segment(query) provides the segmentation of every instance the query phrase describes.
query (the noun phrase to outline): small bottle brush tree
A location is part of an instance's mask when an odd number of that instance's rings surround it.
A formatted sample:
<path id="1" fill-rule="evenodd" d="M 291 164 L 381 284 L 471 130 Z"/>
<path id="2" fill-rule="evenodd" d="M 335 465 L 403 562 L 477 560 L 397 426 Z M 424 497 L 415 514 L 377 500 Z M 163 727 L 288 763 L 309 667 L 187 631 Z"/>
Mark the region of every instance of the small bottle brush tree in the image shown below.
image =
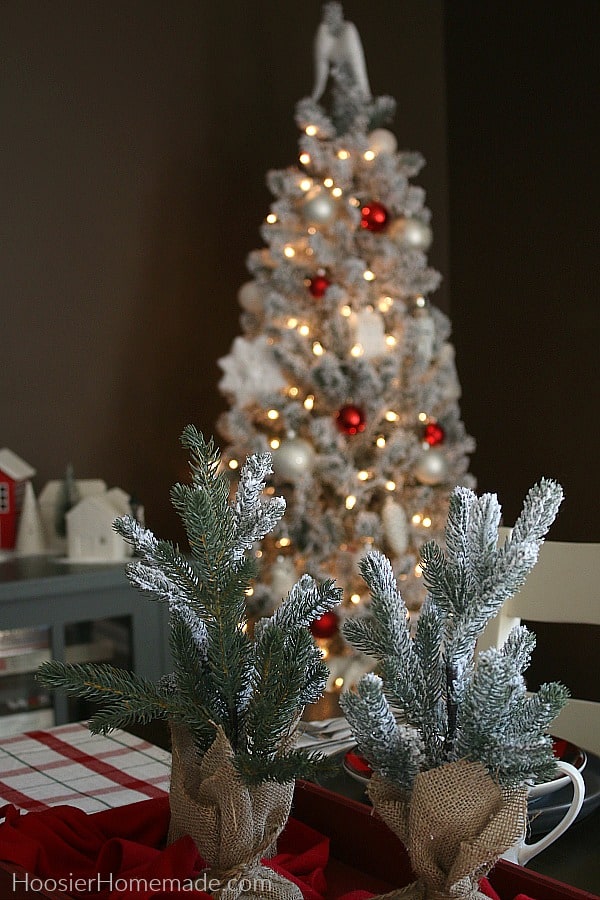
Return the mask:
<path id="1" fill-rule="evenodd" d="M 536 561 L 539 548 L 562 499 L 562 488 L 553 481 L 543 480 L 530 490 L 515 526 L 503 546 L 497 546 L 501 510 L 495 495 L 477 496 L 465 487 L 452 492 L 445 535 L 446 553 L 433 541 L 422 547 L 422 564 L 428 593 L 412 640 L 410 636 L 407 609 L 398 591 L 389 560 L 376 551 L 363 560 L 360 568 L 372 594 L 372 618 L 345 621 L 346 639 L 379 661 L 381 676 L 371 673 L 361 679 L 356 693 L 343 694 L 340 701 L 360 747 L 374 772 L 368 791 L 378 811 L 408 847 L 415 873 L 420 877 L 417 897 L 473 896 L 474 883 L 523 833 L 526 821 L 526 785 L 553 777 L 555 769 L 551 737 L 545 732 L 568 698 L 568 690 L 558 683 L 543 684 L 537 693 L 527 696 L 524 675 L 536 638 L 522 625 L 513 630 L 502 648 L 476 653 L 476 641 L 505 600 L 519 590 Z M 463 892 L 457 888 L 459 871 L 467 878 Z M 455 788 L 462 795 L 462 807 L 453 794 Z M 467 797 L 465 821 L 459 819 Z"/>
<path id="2" fill-rule="evenodd" d="M 294 777 L 311 777 L 326 766 L 322 757 L 293 748 L 294 731 L 305 704 L 315 702 L 323 692 L 328 672 L 307 626 L 340 603 L 341 593 L 330 580 L 319 585 L 309 576 L 300 577 L 273 617 L 257 622 L 253 636 L 248 635 L 245 598 L 255 572 L 255 562 L 247 551 L 277 524 L 286 509 L 282 497 L 262 498 L 266 479 L 271 471 L 269 453 L 250 457 L 242 468 L 234 501 L 229 501 L 229 478 L 222 469 L 219 451 L 192 426 L 185 428 L 181 443 L 190 450 L 192 483 L 174 485 L 171 497 L 186 529 L 192 555 L 184 556 L 174 544 L 157 538 L 130 516 L 116 520 L 115 529 L 136 548 L 138 557 L 127 566 L 128 579 L 135 587 L 168 604 L 170 613 L 170 646 L 175 670 L 155 684 L 134 673 L 103 664 L 68 665 L 54 660 L 41 665 L 37 676 L 47 686 L 107 704 L 90 718 L 90 730 L 105 733 L 112 729 L 157 718 L 170 720 L 174 745 L 171 796 L 171 839 L 189 830 L 216 878 L 223 871 L 248 873 L 281 830 L 289 813 Z M 208 773 L 214 785 L 216 770 L 222 796 L 230 806 L 222 813 L 203 796 L 202 782 Z M 189 785 L 200 781 L 196 794 Z M 288 882 L 280 895 L 290 893 Z"/>

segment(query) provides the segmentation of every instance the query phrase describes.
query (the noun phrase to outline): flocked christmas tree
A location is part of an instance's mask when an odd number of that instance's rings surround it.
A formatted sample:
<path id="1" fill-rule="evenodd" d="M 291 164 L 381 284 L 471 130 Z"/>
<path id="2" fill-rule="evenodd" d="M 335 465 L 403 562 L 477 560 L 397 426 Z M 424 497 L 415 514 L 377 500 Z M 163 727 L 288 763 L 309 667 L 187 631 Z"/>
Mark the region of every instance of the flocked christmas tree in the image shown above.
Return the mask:
<path id="1" fill-rule="evenodd" d="M 426 262 L 432 235 L 423 188 L 410 182 L 425 162 L 418 152 L 398 152 L 394 134 L 380 126 L 393 117 L 394 100 L 371 96 L 360 39 L 353 24 L 344 20 L 340 3 L 327 3 L 315 41 L 316 79 L 313 94 L 298 103 L 295 119 L 302 132 L 298 164 L 267 175 L 274 200 L 261 231 L 266 247 L 249 254 L 248 267 L 252 278 L 239 291 L 243 335 L 235 338 L 229 355 L 219 361 L 224 373 L 219 386 L 231 403 L 218 425 L 228 444 L 224 456 L 232 470 L 246 454 L 273 450 L 273 487 L 285 495 L 289 512 L 258 550 L 262 566 L 252 600 L 258 613 L 274 608 L 302 571 L 322 580 L 333 576 L 343 588 L 346 601 L 340 615 L 361 614 L 369 604 L 357 563 L 372 548 L 389 556 L 409 609 L 418 609 L 424 596 L 418 549 L 427 538 L 442 536 L 449 494 L 455 484 L 474 486 L 468 471 L 468 456 L 474 446 L 461 421 L 458 400 L 460 394 L 448 318 L 429 301 L 441 278 Z M 348 652 L 338 632 L 334 613 L 315 625 L 315 635 L 333 639 L 328 650 Z M 332 113 L 321 104 L 325 94 Z"/>
<path id="2" fill-rule="evenodd" d="M 340 701 L 360 747 L 374 771 L 367 790 L 377 812 L 407 847 L 416 881 L 400 893 L 407 900 L 475 900 L 478 879 L 488 872 L 498 858 L 524 836 L 527 823 L 527 785 L 554 778 L 556 768 L 549 726 L 566 702 L 569 692 L 560 683 L 544 683 L 537 693 L 527 694 L 524 676 L 536 639 L 523 625 L 513 629 L 503 646 L 476 653 L 476 641 L 502 604 L 520 588 L 537 559 L 539 548 L 562 500 L 562 488 L 546 478 L 530 490 L 518 520 L 504 544 L 497 546 L 500 507 L 494 494 L 477 497 L 472 491 L 458 487 L 451 496 L 444 551 L 435 541 L 423 546 L 422 559 L 428 592 L 412 639 L 407 621 L 407 612 L 387 558 L 378 552 L 369 553 L 360 566 L 373 597 L 371 618 L 345 622 L 347 639 L 379 660 L 381 675 L 365 674 L 355 692 L 345 692 Z"/>

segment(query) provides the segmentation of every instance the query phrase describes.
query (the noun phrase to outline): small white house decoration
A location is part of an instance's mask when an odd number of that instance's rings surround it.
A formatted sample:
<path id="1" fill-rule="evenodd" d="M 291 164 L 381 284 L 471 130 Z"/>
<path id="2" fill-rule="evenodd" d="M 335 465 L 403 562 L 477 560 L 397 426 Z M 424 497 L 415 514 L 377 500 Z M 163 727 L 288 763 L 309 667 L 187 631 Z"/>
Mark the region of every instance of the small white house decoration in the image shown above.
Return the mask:
<path id="1" fill-rule="evenodd" d="M 63 555 L 67 552 L 67 546 L 66 539 L 57 533 L 57 508 L 61 491 L 63 487 L 63 479 L 50 480 L 44 487 L 38 497 L 38 503 L 46 547 L 48 552 Z M 107 483 L 101 479 L 79 479 L 74 482 L 81 500 L 89 496 L 104 495 L 107 490 Z"/>
<path id="2" fill-rule="evenodd" d="M 130 498 L 121 488 L 114 488 L 103 493 L 85 497 L 66 513 L 67 529 L 67 553 L 69 560 L 82 563 L 97 562 L 118 562 L 131 556 L 132 548 L 123 538 L 113 530 L 114 519 L 131 513 Z"/>

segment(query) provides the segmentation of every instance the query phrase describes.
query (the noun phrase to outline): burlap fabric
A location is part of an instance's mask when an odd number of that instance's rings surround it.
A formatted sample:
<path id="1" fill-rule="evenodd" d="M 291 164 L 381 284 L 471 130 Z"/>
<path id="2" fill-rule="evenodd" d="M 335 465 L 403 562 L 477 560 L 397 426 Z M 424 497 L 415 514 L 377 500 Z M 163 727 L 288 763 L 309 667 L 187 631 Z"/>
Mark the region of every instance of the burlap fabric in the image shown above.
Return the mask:
<path id="1" fill-rule="evenodd" d="M 527 819 L 527 793 L 525 789 L 502 791 L 480 763 L 457 761 L 418 774 L 411 795 L 407 794 L 376 774 L 371 778 L 368 793 L 378 814 L 407 848 L 416 880 L 407 887 L 384 896 L 406 900 L 472 900 L 482 896 L 477 889 L 478 880 L 489 871 L 501 855 L 525 834 Z"/>
<path id="2" fill-rule="evenodd" d="M 235 900 L 242 895 L 249 900 L 254 897 L 268 900 L 302 900 L 302 894 L 297 886 L 260 863 L 261 858 L 269 855 L 274 843 L 286 824 L 291 808 L 294 784 L 265 783 L 256 788 L 249 788 L 244 785 L 234 768 L 232 747 L 222 729 L 218 729 L 213 744 L 202 758 L 198 758 L 189 732 L 181 726 L 171 725 L 172 765 L 170 795 L 171 818 L 168 839 L 169 844 L 185 834 L 194 839 L 200 854 L 209 865 L 209 871 L 202 876 L 202 887 L 223 900 Z"/>

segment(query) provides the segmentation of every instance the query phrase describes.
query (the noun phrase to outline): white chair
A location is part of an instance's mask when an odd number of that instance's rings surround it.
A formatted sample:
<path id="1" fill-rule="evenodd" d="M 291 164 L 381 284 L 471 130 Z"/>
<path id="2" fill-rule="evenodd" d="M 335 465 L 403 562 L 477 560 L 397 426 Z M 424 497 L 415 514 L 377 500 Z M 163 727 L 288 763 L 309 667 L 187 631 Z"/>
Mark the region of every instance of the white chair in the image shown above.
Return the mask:
<path id="1" fill-rule="evenodd" d="M 498 614 L 488 625 L 478 643 L 479 650 L 502 645 L 511 629 L 523 619 L 534 622 L 567 623 L 600 625 L 600 544 L 545 541 L 541 548 L 538 561 L 519 592 L 505 602 Z M 551 725 L 552 735 L 566 739 L 600 756 L 600 703 L 572 698 Z M 595 649 L 590 653 L 589 672 L 596 692 L 600 681 L 598 674 L 598 655 Z M 568 687 L 568 673 L 557 672 L 547 679 L 561 681 Z M 499 543 L 503 543 L 511 529 L 501 528 Z"/>

